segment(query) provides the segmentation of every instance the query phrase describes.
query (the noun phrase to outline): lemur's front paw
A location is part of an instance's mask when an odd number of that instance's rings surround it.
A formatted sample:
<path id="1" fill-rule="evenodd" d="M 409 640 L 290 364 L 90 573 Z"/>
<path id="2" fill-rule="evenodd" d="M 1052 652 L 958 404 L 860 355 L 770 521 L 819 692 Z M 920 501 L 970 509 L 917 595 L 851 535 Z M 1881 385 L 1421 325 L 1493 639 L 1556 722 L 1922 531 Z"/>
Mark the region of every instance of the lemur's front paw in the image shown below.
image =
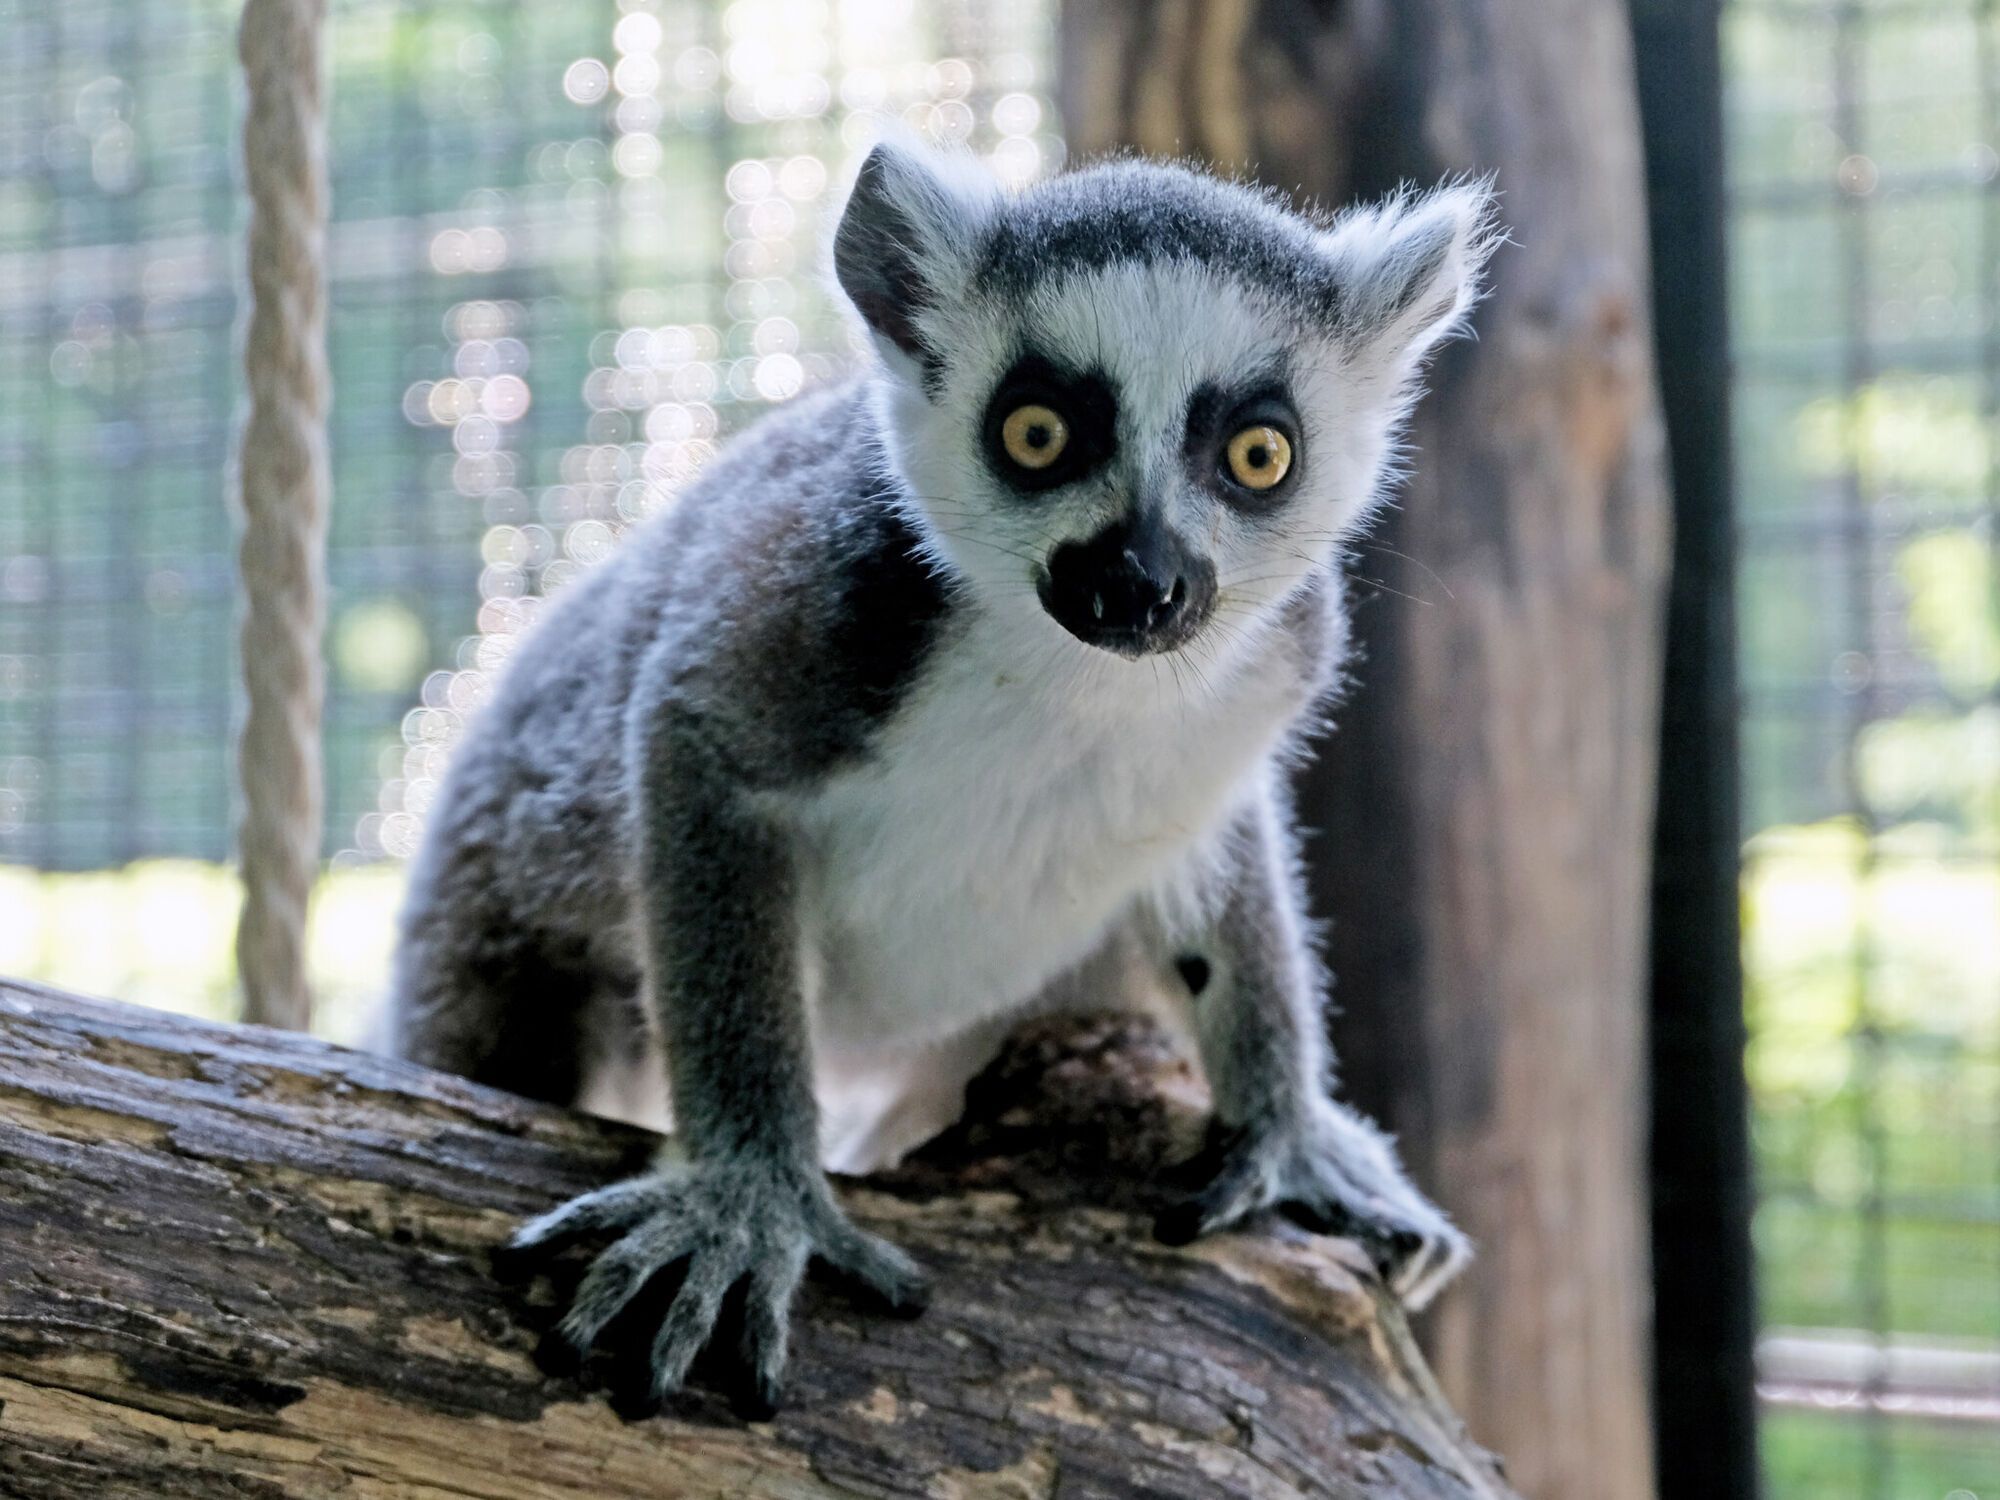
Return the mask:
<path id="1" fill-rule="evenodd" d="M 737 1286 L 743 1289 L 738 1365 L 743 1378 L 730 1396 L 740 1414 L 768 1417 L 778 1401 L 786 1361 L 790 1306 L 809 1259 L 818 1258 L 850 1285 L 904 1316 L 921 1312 L 927 1297 L 926 1279 L 909 1257 L 886 1241 L 857 1229 L 834 1202 L 823 1181 L 766 1177 L 697 1164 L 672 1168 L 586 1194 L 521 1227 L 500 1257 L 503 1269 L 516 1269 L 590 1235 L 611 1231 L 620 1236 L 591 1262 L 567 1313 L 544 1343 L 544 1362 L 575 1365 L 655 1274 L 679 1263 L 685 1275 L 653 1338 L 641 1406 L 652 1406 L 680 1389 L 696 1356 L 711 1343 L 726 1296 Z"/>
<path id="2" fill-rule="evenodd" d="M 1472 1242 L 1407 1181 L 1387 1140 L 1368 1123 L 1333 1105 L 1301 1127 L 1277 1126 L 1258 1131 L 1220 1131 L 1189 1169 L 1205 1185 L 1158 1217 L 1154 1232 L 1165 1242 L 1177 1245 L 1234 1225 L 1262 1209 L 1277 1209 L 1314 1230 L 1353 1237 L 1369 1249 L 1390 1288 L 1411 1311 L 1420 1310 L 1471 1261 Z"/>

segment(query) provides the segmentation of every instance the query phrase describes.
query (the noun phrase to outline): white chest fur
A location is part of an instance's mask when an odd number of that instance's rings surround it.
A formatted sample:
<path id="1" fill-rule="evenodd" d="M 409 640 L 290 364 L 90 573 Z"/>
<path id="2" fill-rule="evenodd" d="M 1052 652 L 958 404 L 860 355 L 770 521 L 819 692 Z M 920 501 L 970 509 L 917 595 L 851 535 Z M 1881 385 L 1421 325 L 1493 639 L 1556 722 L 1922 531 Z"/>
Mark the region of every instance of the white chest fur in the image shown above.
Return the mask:
<path id="1" fill-rule="evenodd" d="M 1195 662 L 1120 661 L 1067 645 L 1052 654 L 1045 635 L 1030 646 L 971 631 L 934 659 L 910 702 L 889 722 L 867 765 L 840 775 L 795 810 L 802 841 L 806 937 L 812 951 L 817 1029 L 828 1040 L 858 1044 L 940 1037 L 1030 999 L 1047 981 L 1084 959 L 1139 895 L 1173 882 L 1228 815 L 1237 789 L 1261 768 L 1305 696 L 1296 668 L 1281 648 L 1234 667 L 1223 684 L 1198 676 Z"/>

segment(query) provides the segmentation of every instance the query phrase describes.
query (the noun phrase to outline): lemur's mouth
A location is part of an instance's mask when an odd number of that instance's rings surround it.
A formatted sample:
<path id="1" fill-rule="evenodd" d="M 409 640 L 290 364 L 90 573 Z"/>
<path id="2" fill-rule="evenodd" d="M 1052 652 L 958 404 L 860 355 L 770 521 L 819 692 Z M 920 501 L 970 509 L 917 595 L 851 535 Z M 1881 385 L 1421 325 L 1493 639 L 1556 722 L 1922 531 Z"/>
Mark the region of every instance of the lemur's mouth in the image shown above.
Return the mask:
<path id="1" fill-rule="evenodd" d="M 1204 624 L 1213 608 L 1216 580 L 1212 563 L 1196 554 L 1162 521 L 1141 515 L 1119 521 L 1086 541 L 1063 543 L 1054 549 L 1037 575 L 1038 594 L 1046 612 L 1074 636 L 1085 643 L 1130 658 L 1172 651 L 1186 643 Z"/>

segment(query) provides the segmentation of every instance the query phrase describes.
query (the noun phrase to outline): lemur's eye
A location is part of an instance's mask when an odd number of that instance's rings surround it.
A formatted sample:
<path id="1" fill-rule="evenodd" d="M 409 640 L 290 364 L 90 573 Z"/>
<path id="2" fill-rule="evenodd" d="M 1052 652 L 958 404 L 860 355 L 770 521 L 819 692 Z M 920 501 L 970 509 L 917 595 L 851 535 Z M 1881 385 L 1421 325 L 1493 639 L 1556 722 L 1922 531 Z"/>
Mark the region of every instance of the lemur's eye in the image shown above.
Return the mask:
<path id="1" fill-rule="evenodd" d="M 1231 477 L 1239 484 L 1251 490 L 1262 491 L 1271 489 L 1284 479 L 1292 464 L 1292 446 L 1283 433 L 1271 426 L 1254 425 L 1240 430 L 1230 439 L 1225 451 Z"/>
<path id="2" fill-rule="evenodd" d="M 1030 471 L 1045 469 L 1061 455 L 1069 441 L 1069 428 L 1060 415 L 1046 405 L 1030 403 L 1017 407 L 1005 418 L 1001 430 L 1002 443 L 1009 460 Z"/>

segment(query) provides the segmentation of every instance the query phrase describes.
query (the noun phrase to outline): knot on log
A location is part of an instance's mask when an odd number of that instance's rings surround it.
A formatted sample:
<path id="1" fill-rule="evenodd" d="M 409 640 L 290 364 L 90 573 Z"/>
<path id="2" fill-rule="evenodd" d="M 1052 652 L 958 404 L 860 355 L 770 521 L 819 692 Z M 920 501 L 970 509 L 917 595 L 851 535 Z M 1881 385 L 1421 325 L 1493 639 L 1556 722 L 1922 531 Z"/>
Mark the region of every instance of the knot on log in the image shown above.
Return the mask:
<path id="1" fill-rule="evenodd" d="M 968 1086 L 964 1117 L 902 1167 L 878 1180 L 912 1191 L 952 1192 L 987 1182 L 1005 1185 L 1044 1208 L 1080 1203 L 1137 1213 L 1161 1206 L 1161 1180 L 1199 1146 L 1208 1107 L 1208 1092 L 1184 1053 L 1151 1021 L 1135 1015 L 1033 1021 L 1016 1033 L 996 1060 Z"/>
<path id="2" fill-rule="evenodd" d="M 1192 1073 L 1156 1030 L 1128 1019 L 1042 1025 L 1024 1034 L 971 1090 L 967 1118 L 898 1172 L 842 1188 L 856 1218 L 904 1244 L 937 1278 L 932 1309 L 914 1323 L 878 1318 L 815 1286 L 800 1301 L 789 1403 L 771 1423 L 744 1424 L 699 1394 L 644 1422 L 624 1422 L 601 1395 L 606 1369 L 545 1377 L 530 1356 L 561 1295 L 547 1280 L 508 1290 L 490 1276 L 490 1254 L 519 1219 L 642 1163 L 656 1143 L 645 1133 L 281 1032 L 204 1024 L 0 981 L 0 1491 L 17 1496 L 938 1496 L 1507 1496 L 1491 1460 L 1467 1441 L 1358 1249 L 1284 1228 L 1168 1250 L 1146 1233 L 1163 1169 L 1200 1136 L 1204 1099 Z"/>

